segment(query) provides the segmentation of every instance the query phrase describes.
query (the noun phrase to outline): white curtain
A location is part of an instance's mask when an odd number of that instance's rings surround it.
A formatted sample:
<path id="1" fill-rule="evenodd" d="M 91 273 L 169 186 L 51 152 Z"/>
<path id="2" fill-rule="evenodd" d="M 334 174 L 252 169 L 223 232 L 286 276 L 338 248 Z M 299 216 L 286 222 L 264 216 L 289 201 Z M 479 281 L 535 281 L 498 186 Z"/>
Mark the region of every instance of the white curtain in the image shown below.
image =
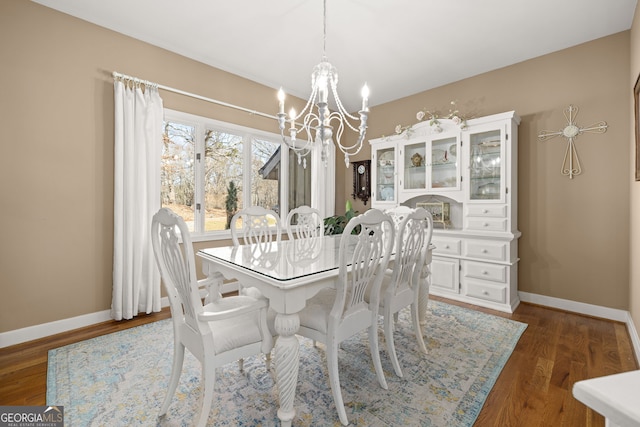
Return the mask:
<path id="1" fill-rule="evenodd" d="M 131 319 L 140 312 L 150 313 L 161 309 L 160 292 L 160 276 L 156 266 L 150 239 L 151 218 L 160 207 L 160 167 L 163 109 L 163 105 L 157 87 L 116 79 L 114 83 L 115 128 L 114 169 L 114 241 L 113 282 L 111 316 L 115 320 Z"/>
<path id="2" fill-rule="evenodd" d="M 327 163 L 326 167 L 321 158 L 322 144 L 318 143 L 315 144 L 312 152 L 311 187 L 311 206 L 319 211 L 322 218 L 326 218 L 335 215 L 335 162 L 336 154 L 335 145 L 332 140 L 329 144 Z"/>

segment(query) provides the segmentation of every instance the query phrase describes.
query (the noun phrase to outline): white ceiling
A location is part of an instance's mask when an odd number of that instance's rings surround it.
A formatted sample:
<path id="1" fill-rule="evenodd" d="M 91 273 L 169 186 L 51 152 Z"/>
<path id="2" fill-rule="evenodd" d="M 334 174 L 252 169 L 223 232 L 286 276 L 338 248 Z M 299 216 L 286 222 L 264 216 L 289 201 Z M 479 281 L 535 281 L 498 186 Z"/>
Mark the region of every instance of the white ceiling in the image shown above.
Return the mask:
<path id="1" fill-rule="evenodd" d="M 349 112 L 359 109 L 360 88 L 366 82 L 370 88 L 370 105 L 373 106 L 625 30 L 631 27 L 637 0 L 327 0 L 327 26 L 326 51 L 328 59 L 339 70 L 339 95 Z M 323 45 L 323 0 L 32 0 L 38 3 L 277 89 L 282 86 L 286 92 L 305 99 L 309 96 L 311 70 L 321 60 Z M 151 80 L 150 76 L 135 76 Z"/>

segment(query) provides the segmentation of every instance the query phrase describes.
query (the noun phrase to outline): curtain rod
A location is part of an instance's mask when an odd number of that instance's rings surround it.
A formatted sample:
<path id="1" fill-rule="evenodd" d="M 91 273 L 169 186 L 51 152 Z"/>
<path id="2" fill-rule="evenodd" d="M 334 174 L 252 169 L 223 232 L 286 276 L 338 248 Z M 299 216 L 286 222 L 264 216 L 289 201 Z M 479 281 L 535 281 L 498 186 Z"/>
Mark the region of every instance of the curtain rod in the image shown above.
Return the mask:
<path id="1" fill-rule="evenodd" d="M 238 106 L 214 99 L 191 93 L 170 87 L 156 83 L 119 73 L 114 70 L 112 74 L 114 79 L 120 79 L 129 80 L 133 82 L 156 87 L 161 89 L 179 94 L 201 100 L 223 106 L 243 111 L 252 114 L 276 120 L 278 119 L 276 116 Z"/>

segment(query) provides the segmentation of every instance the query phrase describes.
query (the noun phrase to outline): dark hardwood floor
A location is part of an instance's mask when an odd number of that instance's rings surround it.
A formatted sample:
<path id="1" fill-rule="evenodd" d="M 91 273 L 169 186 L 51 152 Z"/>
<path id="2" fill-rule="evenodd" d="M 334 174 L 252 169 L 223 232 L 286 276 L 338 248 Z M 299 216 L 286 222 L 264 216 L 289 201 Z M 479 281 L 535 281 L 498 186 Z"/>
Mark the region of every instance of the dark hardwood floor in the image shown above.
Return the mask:
<path id="1" fill-rule="evenodd" d="M 489 395 L 475 425 L 503 427 L 508 426 L 604 426 L 604 419 L 572 397 L 572 385 L 579 380 L 638 369 L 629 335 L 624 324 L 575 314 L 524 303 L 512 314 L 498 312 L 448 300 L 443 301 L 527 323 L 527 328 Z M 144 315 L 133 320 L 120 322 L 110 321 L 73 331 L 10 347 L 0 349 L 0 405 L 45 405 L 48 350 L 86 339 L 170 317 L 170 312 L 166 309 L 159 313 Z"/>

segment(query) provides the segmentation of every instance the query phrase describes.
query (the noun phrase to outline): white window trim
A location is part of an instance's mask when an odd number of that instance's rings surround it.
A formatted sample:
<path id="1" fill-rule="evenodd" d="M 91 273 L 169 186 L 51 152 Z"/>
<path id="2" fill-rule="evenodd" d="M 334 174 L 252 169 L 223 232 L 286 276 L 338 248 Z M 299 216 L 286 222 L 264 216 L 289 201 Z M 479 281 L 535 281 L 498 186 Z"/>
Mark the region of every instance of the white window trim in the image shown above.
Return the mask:
<path id="1" fill-rule="evenodd" d="M 196 203 L 204 204 L 204 176 L 202 160 L 204 156 L 204 141 L 205 127 L 212 128 L 216 130 L 224 131 L 241 136 L 245 145 L 243 152 L 243 165 L 251 163 L 252 152 L 250 145 L 253 138 L 262 139 L 279 143 L 281 148 L 281 171 L 289 171 L 289 147 L 281 142 L 281 135 L 273 133 L 220 121 L 203 116 L 165 108 L 164 113 L 164 121 L 171 120 L 193 126 L 196 133 L 196 153 L 200 153 L 200 162 L 195 161 L 195 169 Z M 200 229 L 204 223 L 204 209 L 194 209 L 194 231 L 190 233 L 193 242 L 226 240 L 231 238 L 230 230 L 205 231 Z M 288 179 L 281 176 L 279 180 L 281 195 L 288 195 L 289 187 Z M 243 191 L 242 206 L 251 206 L 251 191 Z M 251 188 L 251 174 L 243 172 L 243 188 Z M 280 202 L 280 212 L 288 212 L 288 197 L 282 196 Z M 286 216 L 280 215 L 281 226 L 284 231 Z"/>

